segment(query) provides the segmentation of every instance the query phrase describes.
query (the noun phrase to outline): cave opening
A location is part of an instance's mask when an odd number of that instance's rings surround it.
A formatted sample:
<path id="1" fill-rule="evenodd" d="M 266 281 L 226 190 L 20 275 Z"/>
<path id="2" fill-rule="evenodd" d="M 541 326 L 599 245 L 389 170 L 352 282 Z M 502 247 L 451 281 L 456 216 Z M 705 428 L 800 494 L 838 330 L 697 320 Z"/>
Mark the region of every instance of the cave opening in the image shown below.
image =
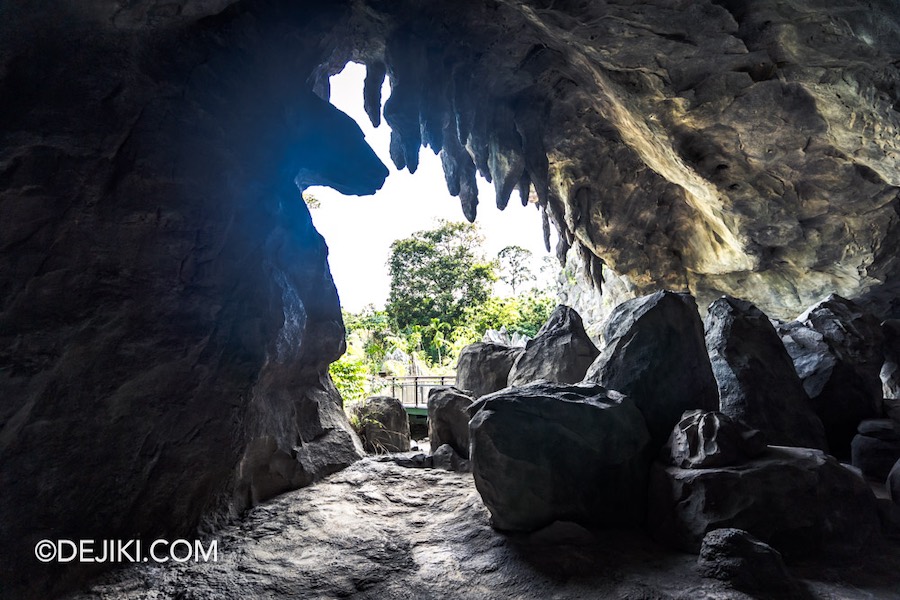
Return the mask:
<path id="1" fill-rule="evenodd" d="M 367 68 L 361 63 L 348 62 L 340 71 L 329 78 L 329 102 L 354 120 L 363 132 L 365 139 L 389 170 L 385 184 L 371 196 L 348 196 L 326 186 L 311 186 L 304 191 L 314 199 L 311 209 L 313 223 L 329 245 L 329 265 L 344 309 L 356 312 L 371 304 L 382 308 L 388 295 L 386 265 L 391 242 L 434 226 L 439 221 L 460 221 L 464 218 L 458 199 L 449 194 L 439 154 L 427 148 L 421 148 L 413 174 L 407 169 L 398 169 L 390 157 L 391 128 L 380 118 L 374 126 L 369 113 L 375 109 L 362 103 Z M 495 257 L 504 247 L 517 246 L 530 251 L 529 261 L 524 267 L 542 275 L 547 285 L 555 276 L 548 267 L 549 254 L 542 234 L 540 214 L 533 194 L 501 210 L 489 202 L 482 202 L 475 222 L 485 239 L 484 250 L 489 257 Z M 493 196 L 492 185 L 479 173 L 476 177 L 478 196 L 483 199 Z M 390 99 L 390 81 L 387 77 L 381 87 L 382 106 Z M 550 245 L 556 246 L 556 231 L 550 231 Z"/>

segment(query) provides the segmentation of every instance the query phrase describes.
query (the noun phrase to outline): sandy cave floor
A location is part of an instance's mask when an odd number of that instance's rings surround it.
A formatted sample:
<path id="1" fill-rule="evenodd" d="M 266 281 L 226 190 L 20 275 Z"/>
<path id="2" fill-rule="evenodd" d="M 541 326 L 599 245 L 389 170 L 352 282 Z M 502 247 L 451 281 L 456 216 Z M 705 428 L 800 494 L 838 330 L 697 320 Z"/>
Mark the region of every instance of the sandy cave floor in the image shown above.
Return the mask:
<path id="1" fill-rule="evenodd" d="M 409 469 L 367 458 L 311 487 L 288 493 L 250 511 L 244 520 L 218 532 L 219 561 L 215 563 L 143 564 L 122 569 L 103 576 L 74 599 L 175 599 L 184 600 L 268 598 L 443 599 L 521 598 L 526 599 L 582 598 L 655 599 L 751 599 L 718 581 L 701 579 L 694 569 L 696 556 L 667 551 L 639 533 L 601 532 L 594 536 L 576 526 L 559 524 L 536 534 L 509 536 L 493 531 L 471 475 L 428 469 Z M 799 598 L 900 598 L 900 541 L 884 541 L 853 561 L 812 562 L 789 566 L 805 587 Z"/>

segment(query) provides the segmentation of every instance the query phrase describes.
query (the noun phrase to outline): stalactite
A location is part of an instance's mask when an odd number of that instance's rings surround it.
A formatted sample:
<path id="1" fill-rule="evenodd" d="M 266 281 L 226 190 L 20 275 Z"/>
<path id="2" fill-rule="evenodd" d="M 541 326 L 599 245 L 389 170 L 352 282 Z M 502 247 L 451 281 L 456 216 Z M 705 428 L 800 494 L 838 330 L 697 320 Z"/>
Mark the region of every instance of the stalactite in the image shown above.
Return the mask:
<path id="1" fill-rule="evenodd" d="M 523 169 L 522 176 L 521 176 L 517 185 L 517 190 L 519 194 L 522 206 L 526 206 L 529 202 L 531 187 L 531 180 L 529 172 Z"/>
<path id="2" fill-rule="evenodd" d="M 398 169 L 407 168 L 411 174 L 418 168 L 419 152 L 422 144 L 420 118 L 423 91 L 422 86 L 428 71 L 422 41 L 410 32 L 399 32 L 388 41 L 386 48 L 387 71 L 391 85 L 391 94 L 384 106 L 383 114 L 385 120 L 392 130 L 391 143 L 391 157 Z"/>
<path id="3" fill-rule="evenodd" d="M 449 192 L 453 196 L 459 196 L 461 205 L 464 215 L 469 222 L 474 222 L 477 212 L 478 203 L 475 166 L 466 150 L 460 145 L 458 140 L 452 131 L 454 125 L 448 121 L 445 125 L 444 144 L 440 154 L 443 169 Z"/>
<path id="4" fill-rule="evenodd" d="M 492 176 L 496 197 L 496 204 L 499 210 L 504 210 L 508 203 L 512 192 L 519 182 L 525 167 L 525 162 L 522 150 L 521 139 L 514 126 L 512 111 L 507 107 L 500 105 L 495 111 L 489 146 L 488 166 Z"/>
<path id="5" fill-rule="evenodd" d="M 381 60 L 366 62 L 366 76 L 364 82 L 364 109 L 371 123 L 375 127 L 380 126 L 381 120 L 381 91 L 386 75 L 386 65 Z"/>

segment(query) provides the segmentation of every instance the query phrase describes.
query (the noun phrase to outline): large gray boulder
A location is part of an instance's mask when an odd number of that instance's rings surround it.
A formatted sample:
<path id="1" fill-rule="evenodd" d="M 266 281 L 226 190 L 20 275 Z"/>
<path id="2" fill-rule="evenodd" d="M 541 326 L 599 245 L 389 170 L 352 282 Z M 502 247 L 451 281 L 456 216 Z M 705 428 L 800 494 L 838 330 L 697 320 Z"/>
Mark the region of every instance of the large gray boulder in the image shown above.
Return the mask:
<path id="1" fill-rule="evenodd" d="M 448 386 L 430 388 L 428 396 L 428 416 L 429 440 L 432 449 L 436 449 L 447 443 L 460 457 L 465 459 L 469 458 L 469 423 L 470 415 L 468 410 L 473 401 L 472 397 L 456 387 Z"/>
<path id="2" fill-rule="evenodd" d="M 880 373 L 883 362 L 883 335 L 879 321 L 851 301 L 833 294 L 801 314 L 795 322 L 779 325 L 779 333 L 792 359 L 815 411 L 823 423 L 830 451 L 836 456 L 849 457 L 851 441 L 861 420 L 880 417 L 882 409 L 882 387 Z"/>
<path id="3" fill-rule="evenodd" d="M 572 521 L 590 527 L 617 527 L 640 524 L 644 519 L 649 435 L 640 412 L 631 400 L 618 393 L 593 384 L 566 385 L 540 382 L 496 392 L 482 398 L 473 406 L 476 411 L 470 423 L 471 441 L 471 462 L 477 489 L 490 512 L 493 526 L 501 530 L 533 531 L 559 520 Z"/>
<path id="4" fill-rule="evenodd" d="M 477 398 L 486 394 L 506 388 L 510 371 L 517 358 L 524 352 L 524 347 L 517 347 L 485 342 L 478 342 L 467 346 L 460 352 L 457 366 L 456 385 L 461 389 L 469 391 L 473 397 Z"/>
<path id="5" fill-rule="evenodd" d="M 527 342 L 524 350 L 515 362 L 509 374 L 508 385 L 517 386 L 541 380 L 559 383 L 575 383 L 582 380 L 588 368 L 599 353 L 584 329 L 581 318 L 576 311 L 567 306 L 559 305 L 533 339 Z"/>
<path id="6" fill-rule="evenodd" d="M 880 374 L 883 397 L 891 399 L 900 399 L 900 319 L 890 319 L 882 322 L 882 330 L 884 337 L 884 362 Z"/>
<path id="7" fill-rule="evenodd" d="M 350 422 L 358 434 L 366 451 L 372 453 L 406 452 L 410 450 L 410 433 L 408 416 L 400 400 L 389 396 L 373 396 L 353 405 L 349 409 Z"/>
<path id="8" fill-rule="evenodd" d="M 719 392 L 719 411 L 763 432 L 771 445 L 808 447 L 827 450 L 824 428 L 821 421 L 813 410 L 808 396 L 796 371 L 792 360 L 774 327 L 766 315 L 751 303 L 725 295 L 711 304 L 705 321 L 706 343 Z"/>
<path id="9" fill-rule="evenodd" d="M 870 419 L 860 423 L 857 434 L 851 442 L 851 463 L 866 475 L 874 479 L 882 481 L 886 478 L 897 460 L 900 460 L 900 427 L 892 419 Z"/>
<path id="10" fill-rule="evenodd" d="M 713 530 L 728 527 L 742 529 L 774 547 L 787 556 L 807 556 L 825 549 L 853 552 L 864 546 L 879 528 L 875 496 L 862 476 L 821 451 L 813 449 L 771 446 L 767 453 L 742 465 L 705 469 L 687 469 L 655 463 L 651 469 L 650 488 L 649 527 L 653 536 L 665 543 L 688 552 L 699 552 L 704 535 Z"/>
<path id="11" fill-rule="evenodd" d="M 731 528 L 723 528 L 709 532 L 703 539 L 697 564 L 698 570 L 702 577 L 717 579 L 728 583 L 737 589 L 749 592 L 778 593 L 791 593 L 798 589 L 797 583 L 790 575 L 784 563 L 781 553 L 743 530 Z"/>
<path id="12" fill-rule="evenodd" d="M 722 467 L 742 463 L 763 453 L 766 449 L 766 442 L 762 433 L 734 420 L 720 412 L 708 412 L 699 410 L 686 411 L 673 431 L 662 454 L 661 459 L 669 464 L 683 468 L 701 468 Z"/>
<path id="13" fill-rule="evenodd" d="M 662 291 L 624 302 L 614 310 L 604 329 L 605 347 L 587 372 L 586 380 L 623 393 L 633 400 L 645 417 L 655 452 L 665 444 L 672 429 L 685 411 L 696 409 L 715 411 L 718 407 L 718 393 L 705 344 L 703 326 L 693 297 L 687 294 Z"/>

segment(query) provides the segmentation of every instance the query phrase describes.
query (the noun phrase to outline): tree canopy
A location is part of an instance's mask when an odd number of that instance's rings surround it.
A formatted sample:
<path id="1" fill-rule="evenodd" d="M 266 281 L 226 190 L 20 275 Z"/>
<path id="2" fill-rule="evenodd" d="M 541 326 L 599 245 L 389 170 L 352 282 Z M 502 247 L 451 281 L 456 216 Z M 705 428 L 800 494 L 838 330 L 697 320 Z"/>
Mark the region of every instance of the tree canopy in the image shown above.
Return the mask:
<path id="1" fill-rule="evenodd" d="M 496 279 L 494 263 L 486 260 L 480 248 L 482 237 L 474 224 L 442 221 L 436 229 L 415 232 L 411 237 L 397 240 L 392 245 L 388 263 L 390 278 L 390 293 L 386 309 L 389 316 L 401 329 L 413 326 L 428 327 L 434 319 L 454 325 L 461 323 L 467 309 L 483 304 L 490 297 L 492 285 Z"/>

